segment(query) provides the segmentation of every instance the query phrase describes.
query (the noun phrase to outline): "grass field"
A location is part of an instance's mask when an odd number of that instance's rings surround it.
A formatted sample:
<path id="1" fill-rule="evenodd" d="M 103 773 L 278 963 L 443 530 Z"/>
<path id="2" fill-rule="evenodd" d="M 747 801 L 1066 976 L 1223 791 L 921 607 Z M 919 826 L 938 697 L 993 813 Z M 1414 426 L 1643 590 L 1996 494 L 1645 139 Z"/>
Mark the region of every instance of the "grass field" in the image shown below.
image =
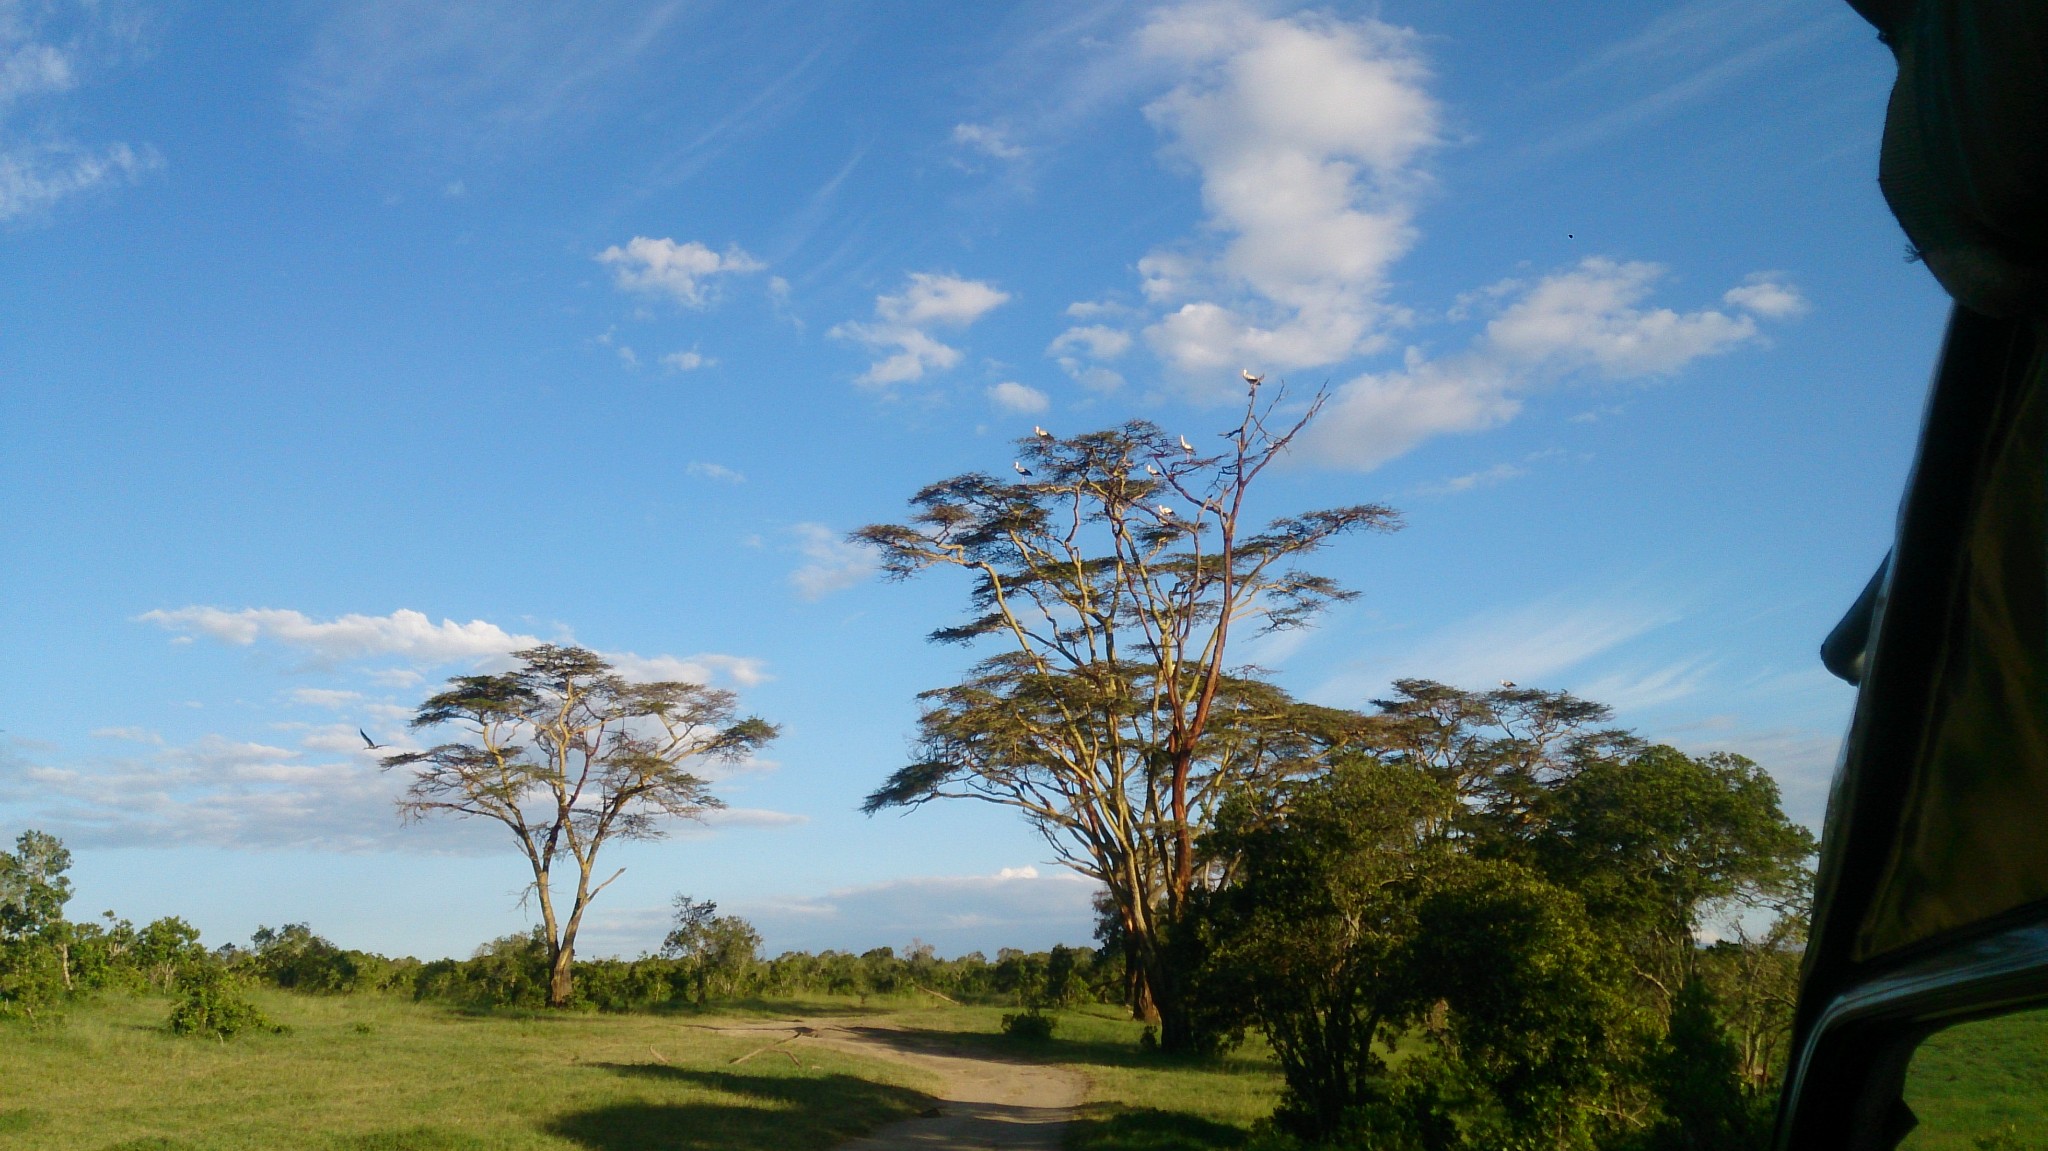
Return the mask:
<path id="1" fill-rule="evenodd" d="M 167 1000 L 116 998 L 74 1012 L 64 1028 L 37 1036 L 13 1027 L 0 1034 L 0 1148 L 46 1151 L 271 1151 L 299 1148 L 345 1151 L 496 1151 L 500 1149 L 707 1149 L 812 1151 L 929 1106 L 921 1075 L 903 1068 L 816 1048 L 805 1051 L 801 1070 L 778 1058 L 730 1062 L 761 1044 L 757 1037 L 719 1035 L 664 1016 L 475 1016 L 373 996 L 314 998 L 275 993 L 256 998 L 291 1034 L 242 1036 L 228 1042 L 174 1038 L 162 1029 Z"/>
<path id="2" fill-rule="evenodd" d="M 501 1149 L 812 1151 L 925 1109 L 933 1085 L 916 1071 L 811 1045 L 800 1047 L 801 1068 L 774 1056 L 731 1061 L 763 1046 L 760 1037 L 704 1031 L 710 1016 L 476 1015 L 375 996 L 320 998 L 273 993 L 255 996 L 263 1009 L 291 1032 L 218 1041 L 174 1038 L 163 1030 L 167 999 L 114 997 L 73 1011 L 65 1027 L 43 1034 L 0 1028 L 0 1151 L 276 1151 L 495 1151 Z M 1089 1079 L 1089 1103 L 1069 1142 L 1082 1151 L 1230 1147 L 1242 1142 L 1250 1123 L 1269 1112 L 1279 1084 L 1271 1064 L 1256 1050 L 1214 1062 L 1187 1064 L 1139 1054 L 1137 1026 L 1103 1012 L 1066 1012 L 1054 1040 L 1023 1046 L 997 1034 L 1001 1008 L 890 1009 L 889 1004 L 811 1001 L 736 1009 L 740 1015 L 880 1015 L 960 1046 L 1071 1066 Z"/>
<path id="3" fill-rule="evenodd" d="M 2036 1010 L 1952 1027 L 1926 1040 L 1915 1054 L 1907 1076 L 1905 1095 L 1920 1124 L 1902 1145 L 1905 1151 L 2029 1151 L 2048 1147 L 2048 1010 Z"/>

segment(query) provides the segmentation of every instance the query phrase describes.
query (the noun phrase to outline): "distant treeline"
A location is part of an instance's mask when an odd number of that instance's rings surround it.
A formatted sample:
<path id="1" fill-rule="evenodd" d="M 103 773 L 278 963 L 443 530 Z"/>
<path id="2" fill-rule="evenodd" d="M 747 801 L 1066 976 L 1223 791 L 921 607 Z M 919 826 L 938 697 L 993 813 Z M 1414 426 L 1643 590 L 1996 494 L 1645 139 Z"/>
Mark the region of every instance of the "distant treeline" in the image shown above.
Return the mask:
<path id="1" fill-rule="evenodd" d="M 1121 995 L 1121 966 L 1092 949 L 1059 946 L 1039 953 L 1003 948 L 992 961 L 979 951 L 952 959 L 937 958 L 929 946 L 865 951 L 785 952 L 770 959 L 759 956 L 751 929 L 734 917 L 721 917 L 745 945 L 627 959 L 578 960 L 575 966 L 576 1006 L 607 1012 L 669 1010 L 739 1000 L 821 995 L 860 997 L 923 997 L 928 1001 L 1058 1007 L 1088 1002 L 1117 1002 Z M 339 948 L 300 923 L 258 931 L 249 949 L 223 948 L 216 960 L 265 985 L 311 994 L 384 993 L 466 1007 L 540 1008 L 546 1006 L 549 977 L 547 942 L 537 933 L 509 935 L 482 945 L 471 958 L 423 961 Z"/>
<path id="2" fill-rule="evenodd" d="M 256 984 L 311 995 L 386 994 L 468 1008 L 541 1008 L 547 1005 L 550 969 L 547 942 L 541 931 L 505 936 L 480 946 L 470 958 L 424 961 L 340 947 L 302 923 L 258 928 L 247 945 L 205 946 L 195 926 L 170 916 L 139 927 L 106 911 L 98 921 L 72 922 L 63 913 L 71 895 L 68 852 L 56 837 L 31 830 L 17 840 L 15 852 L 0 851 L 0 1015 L 43 1027 L 61 1023 L 64 1007 L 104 991 L 174 994 L 232 1016 L 236 988 Z M 607 1012 L 690 1009 L 714 1002 L 803 996 L 922 997 L 928 1001 L 1016 1005 L 1039 1009 L 1121 999 L 1122 963 L 1095 950 L 1060 946 L 1041 953 L 1002 948 L 992 961 L 980 952 L 941 960 L 928 945 L 849 952 L 787 952 L 764 959 L 757 932 L 740 917 L 715 915 L 715 905 L 678 897 L 676 922 L 657 955 L 576 962 L 574 1007 Z"/>

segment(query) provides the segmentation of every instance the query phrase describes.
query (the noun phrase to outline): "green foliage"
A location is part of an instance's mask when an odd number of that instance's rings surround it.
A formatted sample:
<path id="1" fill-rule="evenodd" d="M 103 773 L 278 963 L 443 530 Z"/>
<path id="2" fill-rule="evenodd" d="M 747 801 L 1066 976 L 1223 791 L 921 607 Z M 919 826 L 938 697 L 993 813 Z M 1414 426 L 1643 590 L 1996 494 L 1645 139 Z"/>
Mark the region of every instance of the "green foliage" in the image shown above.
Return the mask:
<path id="1" fill-rule="evenodd" d="M 1003 1034 L 1017 1040 L 1028 1042 L 1043 1042 L 1051 1039 L 1057 1026 L 1057 1018 L 1035 1007 L 1020 1013 L 1008 1013 L 1001 1016 L 1000 1027 Z"/>
<path id="2" fill-rule="evenodd" d="M 1643 1144 L 1648 1151 L 1761 1151 L 1769 1145 L 1773 1115 L 1743 1088 L 1740 1053 L 1717 1017 L 1714 998 L 1704 982 L 1694 978 L 1681 987 L 1665 1035 L 1647 1063 L 1648 1079 L 1665 1116 Z"/>
<path id="3" fill-rule="evenodd" d="M 274 1023 L 244 995 L 237 977 L 223 966 L 208 963 L 189 970 L 180 982 L 181 995 L 165 1023 L 172 1034 L 224 1040 L 249 1032 L 281 1033 L 286 1029 Z"/>

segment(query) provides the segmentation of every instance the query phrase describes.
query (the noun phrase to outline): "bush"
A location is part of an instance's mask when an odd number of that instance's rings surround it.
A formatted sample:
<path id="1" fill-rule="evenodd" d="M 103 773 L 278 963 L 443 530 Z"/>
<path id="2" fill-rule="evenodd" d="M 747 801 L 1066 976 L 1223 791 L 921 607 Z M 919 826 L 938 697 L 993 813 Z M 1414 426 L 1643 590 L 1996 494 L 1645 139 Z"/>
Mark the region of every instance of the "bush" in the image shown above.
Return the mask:
<path id="1" fill-rule="evenodd" d="M 248 1031 L 264 1031 L 281 1034 L 287 1029 L 274 1023 L 244 997 L 232 974 L 217 965 L 193 969 L 181 982 L 183 995 L 167 1018 L 167 1027 L 174 1034 L 216 1038 L 223 1040 Z"/>
<path id="2" fill-rule="evenodd" d="M 1001 1019 L 1002 1033 L 1015 1039 L 1032 1042 L 1042 1042 L 1050 1040 L 1056 1027 L 1056 1018 L 1034 1008 L 1021 1013 L 1004 1014 Z"/>

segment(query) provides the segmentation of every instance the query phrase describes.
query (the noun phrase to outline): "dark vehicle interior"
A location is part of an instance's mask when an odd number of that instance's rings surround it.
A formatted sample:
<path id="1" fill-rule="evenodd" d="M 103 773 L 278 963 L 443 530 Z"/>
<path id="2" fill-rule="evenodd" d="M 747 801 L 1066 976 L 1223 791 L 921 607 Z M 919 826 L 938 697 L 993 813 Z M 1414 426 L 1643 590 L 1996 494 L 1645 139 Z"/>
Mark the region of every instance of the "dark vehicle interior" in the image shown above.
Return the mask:
<path id="1" fill-rule="evenodd" d="M 1923 262 L 1954 301 L 1890 555 L 1821 650 L 1828 669 L 1860 687 L 1853 719 L 1830 798 L 1812 927 L 1777 1138 L 1779 1148 L 1884 1151 L 1910 1141 L 1921 1120 L 1910 1106 L 1909 1069 L 1926 1040 L 1956 1026 L 2048 1005 L 2048 355 L 2048 5 L 2034 0 L 1851 0 L 1899 61 L 1881 149 L 1880 187 L 1910 242 L 1908 258 Z M 1963 1146 L 2006 1147 L 1994 1132 Z"/>

